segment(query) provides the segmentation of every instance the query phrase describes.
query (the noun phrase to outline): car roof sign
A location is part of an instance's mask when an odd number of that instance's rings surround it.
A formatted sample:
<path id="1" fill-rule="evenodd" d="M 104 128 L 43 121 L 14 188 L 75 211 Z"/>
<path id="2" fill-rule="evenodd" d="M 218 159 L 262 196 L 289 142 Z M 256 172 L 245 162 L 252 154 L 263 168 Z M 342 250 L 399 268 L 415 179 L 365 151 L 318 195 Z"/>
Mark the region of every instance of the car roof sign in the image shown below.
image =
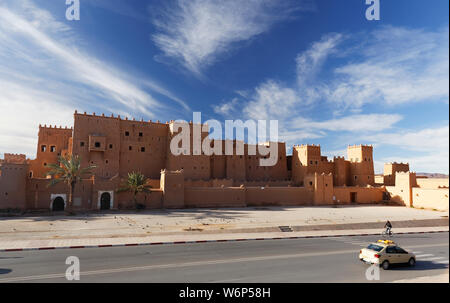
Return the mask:
<path id="1" fill-rule="evenodd" d="M 394 241 L 390 240 L 380 240 L 376 241 L 379 243 L 383 243 L 387 245 L 394 245 L 395 243 Z"/>

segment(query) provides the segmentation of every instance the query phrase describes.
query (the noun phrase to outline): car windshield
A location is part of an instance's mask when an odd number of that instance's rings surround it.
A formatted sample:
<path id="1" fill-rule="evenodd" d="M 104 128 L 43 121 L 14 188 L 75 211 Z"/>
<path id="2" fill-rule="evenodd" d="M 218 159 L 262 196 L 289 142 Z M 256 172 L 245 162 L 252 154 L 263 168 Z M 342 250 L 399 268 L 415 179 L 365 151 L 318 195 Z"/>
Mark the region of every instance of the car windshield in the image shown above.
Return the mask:
<path id="1" fill-rule="evenodd" d="M 383 248 L 383 246 L 375 245 L 376 244 L 371 244 L 367 247 L 367 249 L 373 250 L 377 252 L 380 252 Z"/>

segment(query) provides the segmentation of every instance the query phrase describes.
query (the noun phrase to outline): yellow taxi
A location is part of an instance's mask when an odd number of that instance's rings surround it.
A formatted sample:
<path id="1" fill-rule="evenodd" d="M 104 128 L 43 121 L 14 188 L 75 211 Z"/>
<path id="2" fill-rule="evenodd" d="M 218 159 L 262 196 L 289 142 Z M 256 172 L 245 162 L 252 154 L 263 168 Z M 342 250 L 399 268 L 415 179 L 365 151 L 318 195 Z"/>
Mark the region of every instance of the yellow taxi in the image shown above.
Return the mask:
<path id="1" fill-rule="evenodd" d="M 377 264 L 385 270 L 389 269 L 391 264 L 407 264 L 410 266 L 414 266 L 416 263 L 416 257 L 412 252 L 408 252 L 397 245 L 394 241 L 388 240 L 378 240 L 377 242 L 369 244 L 367 248 L 360 249 L 359 258 L 360 260 L 366 263 Z"/>

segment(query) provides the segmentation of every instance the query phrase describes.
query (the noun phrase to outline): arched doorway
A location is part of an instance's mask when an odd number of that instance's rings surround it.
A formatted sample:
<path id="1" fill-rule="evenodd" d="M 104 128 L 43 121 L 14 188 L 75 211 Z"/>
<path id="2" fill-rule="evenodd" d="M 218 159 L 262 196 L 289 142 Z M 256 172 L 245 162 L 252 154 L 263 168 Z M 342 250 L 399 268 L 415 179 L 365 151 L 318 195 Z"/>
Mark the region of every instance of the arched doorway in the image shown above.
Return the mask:
<path id="1" fill-rule="evenodd" d="M 52 207 L 52 211 L 64 211 L 65 207 L 65 203 L 63 198 L 61 197 L 56 197 L 53 201 Z"/>
<path id="2" fill-rule="evenodd" d="M 111 201 L 111 197 L 110 193 L 106 192 L 103 192 L 100 199 L 100 209 L 103 210 L 109 210 L 111 207 L 110 203 Z"/>

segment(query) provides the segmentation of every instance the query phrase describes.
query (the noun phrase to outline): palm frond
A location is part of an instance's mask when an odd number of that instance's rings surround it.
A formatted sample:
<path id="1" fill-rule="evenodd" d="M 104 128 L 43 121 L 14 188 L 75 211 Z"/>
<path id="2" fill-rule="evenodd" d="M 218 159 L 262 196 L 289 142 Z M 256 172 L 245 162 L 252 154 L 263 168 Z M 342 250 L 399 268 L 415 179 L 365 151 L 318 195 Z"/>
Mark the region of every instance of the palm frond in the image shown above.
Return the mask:
<path id="1" fill-rule="evenodd" d="M 135 194 L 141 193 L 142 192 L 149 193 L 151 187 L 148 183 L 148 179 L 142 174 L 138 172 L 130 172 L 132 173 L 128 173 L 128 177 L 117 191 L 118 192 L 131 192 Z"/>
<path id="2" fill-rule="evenodd" d="M 51 186 L 61 182 L 63 182 L 71 186 L 80 181 L 83 175 L 92 174 L 91 169 L 92 171 L 93 165 L 86 168 L 81 168 L 81 158 L 78 156 L 69 155 L 65 157 L 60 156 L 58 159 L 60 164 L 49 164 L 50 171 L 46 175 L 55 177 L 50 181 L 49 186 Z"/>

